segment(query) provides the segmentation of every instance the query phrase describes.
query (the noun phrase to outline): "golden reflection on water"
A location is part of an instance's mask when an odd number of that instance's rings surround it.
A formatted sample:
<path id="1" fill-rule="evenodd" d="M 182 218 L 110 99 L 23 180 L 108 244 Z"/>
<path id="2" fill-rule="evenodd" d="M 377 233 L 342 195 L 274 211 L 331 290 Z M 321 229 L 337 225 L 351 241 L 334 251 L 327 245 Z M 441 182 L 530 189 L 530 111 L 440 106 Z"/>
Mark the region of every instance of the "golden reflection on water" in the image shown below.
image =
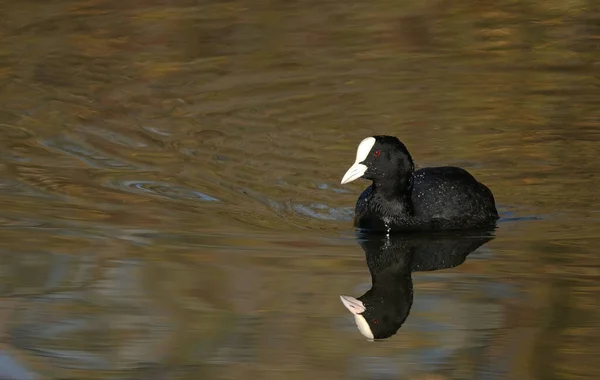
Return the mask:
<path id="1" fill-rule="evenodd" d="M 0 39 L 0 209 L 0 374 L 11 379 L 146 379 L 297 378 L 360 379 L 364 378 L 465 379 L 488 376 L 520 379 L 597 378 L 599 264 L 596 246 L 600 220 L 598 205 L 599 71 L 600 8 L 592 1 L 508 2 L 284 2 L 106 1 L 1 2 Z M 375 133 L 396 135 L 405 142 L 419 166 L 460 165 L 472 172 L 494 191 L 502 217 L 496 238 L 473 253 L 458 267 L 413 275 L 415 298 L 410 316 L 395 337 L 377 344 L 365 343 L 339 299 L 339 294 L 362 294 L 370 285 L 369 272 L 351 229 L 352 207 L 365 182 L 338 185 L 360 139 Z"/>

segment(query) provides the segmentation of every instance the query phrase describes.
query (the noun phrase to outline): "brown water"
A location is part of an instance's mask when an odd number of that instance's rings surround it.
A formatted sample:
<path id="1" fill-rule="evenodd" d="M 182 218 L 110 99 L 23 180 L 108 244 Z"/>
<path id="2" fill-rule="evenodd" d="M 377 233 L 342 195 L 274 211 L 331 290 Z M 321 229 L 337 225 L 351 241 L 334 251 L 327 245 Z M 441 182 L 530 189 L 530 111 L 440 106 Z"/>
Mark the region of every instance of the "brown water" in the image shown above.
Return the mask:
<path id="1" fill-rule="evenodd" d="M 0 379 L 600 379 L 600 256 L 598 251 L 600 166 L 600 7 L 596 1 L 384 1 L 163 1 L 0 1 Z M 365 341 L 338 295 L 360 296 L 372 282 L 364 253 L 354 237 L 351 220 L 353 204 L 366 181 L 338 185 L 362 138 L 376 133 L 397 135 L 408 147 L 419 166 L 458 165 L 466 168 L 494 191 L 502 217 L 495 238 L 469 255 L 462 265 L 435 271 L 413 273 L 414 305 L 399 333 L 382 342 Z"/>

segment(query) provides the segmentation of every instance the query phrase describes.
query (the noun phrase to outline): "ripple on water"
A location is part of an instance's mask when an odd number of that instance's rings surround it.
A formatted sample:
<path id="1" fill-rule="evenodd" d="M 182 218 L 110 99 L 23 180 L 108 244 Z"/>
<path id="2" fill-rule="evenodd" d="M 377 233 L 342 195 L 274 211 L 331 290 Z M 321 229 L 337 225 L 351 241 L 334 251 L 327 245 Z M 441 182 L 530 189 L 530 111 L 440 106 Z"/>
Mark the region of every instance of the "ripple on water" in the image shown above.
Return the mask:
<path id="1" fill-rule="evenodd" d="M 28 139 L 34 136 L 32 132 L 24 128 L 7 124 L 0 124 L 0 136 L 2 139 L 2 141 L 12 141 L 19 140 Z"/>
<path id="2" fill-rule="evenodd" d="M 241 192 L 254 200 L 266 205 L 279 214 L 294 213 L 303 216 L 321 220 L 340 221 L 348 221 L 352 220 L 354 213 L 353 207 L 342 207 L 336 208 L 323 203 L 307 202 L 309 203 L 302 203 L 298 201 L 277 201 L 262 193 L 246 188 Z"/>
<path id="3" fill-rule="evenodd" d="M 341 194 L 350 194 L 351 192 L 350 190 L 339 188 L 333 187 L 329 184 L 323 183 L 319 183 L 321 184 L 317 184 L 317 188 L 322 190 L 326 190 Z"/>
<path id="4" fill-rule="evenodd" d="M 343 207 L 339 208 L 331 207 L 325 204 L 317 203 L 309 203 L 308 205 L 298 204 L 294 204 L 293 207 L 294 211 L 300 214 L 314 218 L 324 220 L 349 221 L 353 220 L 353 209 L 350 207 Z"/>
<path id="5" fill-rule="evenodd" d="M 142 140 L 141 134 L 137 133 L 133 136 L 127 136 L 126 134 L 115 131 L 118 127 L 108 128 L 110 127 L 103 127 L 96 125 L 85 125 L 81 124 L 77 129 L 79 131 L 86 134 L 99 137 L 112 144 L 117 144 L 124 147 L 137 149 L 148 148 L 149 144 L 148 142 Z M 133 135 L 131 131 L 128 132 Z"/>
<path id="6" fill-rule="evenodd" d="M 197 190 L 190 189 L 180 185 L 176 185 L 160 181 L 146 180 L 112 180 L 108 183 L 110 187 L 125 191 L 132 193 L 147 194 L 162 198 L 177 200 L 198 200 L 208 202 L 220 202 L 220 200 Z"/>
<path id="7" fill-rule="evenodd" d="M 40 144 L 49 148 L 57 150 L 65 154 L 73 157 L 83 162 L 89 166 L 95 168 L 124 169 L 131 170 L 136 169 L 134 166 L 126 162 L 108 156 L 80 141 L 63 136 L 55 139 L 49 139 L 40 141 Z"/>
<path id="8" fill-rule="evenodd" d="M 523 212 L 527 213 L 528 210 L 521 210 L 514 207 L 510 207 L 501 205 L 497 205 L 498 212 L 500 217 L 498 223 L 516 222 L 531 221 L 538 220 L 542 220 L 546 219 L 550 217 L 550 215 L 543 216 L 545 215 L 524 214 Z"/>
<path id="9" fill-rule="evenodd" d="M 13 196 L 19 196 L 38 197 L 50 199 L 57 199 L 56 194 L 45 192 L 28 184 L 20 182 L 15 179 L 11 178 L 0 178 L 0 195 Z"/>
<path id="10" fill-rule="evenodd" d="M 33 137 L 33 133 L 23 128 L 6 124 L 0 124 L 0 160 L 3 162 L 30 162 L 32 157 L 29 157 L 21 151 L 19 151 L 19 145 L 24 143 Z"/>

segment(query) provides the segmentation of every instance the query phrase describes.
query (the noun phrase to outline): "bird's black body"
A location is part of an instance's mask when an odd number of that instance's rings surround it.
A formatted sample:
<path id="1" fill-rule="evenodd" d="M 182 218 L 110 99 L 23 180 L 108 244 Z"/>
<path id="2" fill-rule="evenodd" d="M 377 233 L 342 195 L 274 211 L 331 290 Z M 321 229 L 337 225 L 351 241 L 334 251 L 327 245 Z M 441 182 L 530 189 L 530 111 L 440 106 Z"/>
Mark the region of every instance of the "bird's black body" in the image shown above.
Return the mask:
<path id="1" fill-rule="evenodd" d="M 368 231 L 389 233 L 415 231 L 466 230 L 494 227 L 498 217 L 493 193 L 464 169 L 456 167 L 429 167 L 415 171 L 413 161 L 407 149 L 397 138 L 389 136 L 374 136 L 375 142 L 368 157 L 361 162 L 367 169 L 362 177 L 374 181 L 358 198 L 355 209 L 354 226 Z"/>

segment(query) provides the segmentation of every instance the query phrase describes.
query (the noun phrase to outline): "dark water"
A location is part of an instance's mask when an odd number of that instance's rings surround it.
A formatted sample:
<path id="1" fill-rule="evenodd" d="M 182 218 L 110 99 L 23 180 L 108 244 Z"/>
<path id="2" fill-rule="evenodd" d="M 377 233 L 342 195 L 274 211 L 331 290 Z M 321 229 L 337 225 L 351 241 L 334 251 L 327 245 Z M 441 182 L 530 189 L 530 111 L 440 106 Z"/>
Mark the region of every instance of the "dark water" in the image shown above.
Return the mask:
<path id="1" fill-rule="evenodd" d="M 600 147 L 600 7 L 596 1 L 395 1 L 356 2 L 94 0 L 0 2 L 0 374 L 2 379 L 498 379 L 600 379 L 597 356 L 600 349 L 599 161 Z M 374 134 L 394 134 L 405 142 L 419 166 L 460 164 L 493 189 L 502 217 L 494 238 L 465 256 L 464 252 L 446 258 L 426 254 L 435 241 L 409 249 L 404 264 L 376 264 L 400 273 L 413 290 L 410 311 L 400 329 L 386 341 L 366 342 L 338 296 L 360 296 L 371 287 L 369 253 L 362 249 L 351 228 L 352 207 L 365 182 L 338 185 L 362 138 Z M 424 260 L 417 269 L 407 264 L 417 256 Z"/>

